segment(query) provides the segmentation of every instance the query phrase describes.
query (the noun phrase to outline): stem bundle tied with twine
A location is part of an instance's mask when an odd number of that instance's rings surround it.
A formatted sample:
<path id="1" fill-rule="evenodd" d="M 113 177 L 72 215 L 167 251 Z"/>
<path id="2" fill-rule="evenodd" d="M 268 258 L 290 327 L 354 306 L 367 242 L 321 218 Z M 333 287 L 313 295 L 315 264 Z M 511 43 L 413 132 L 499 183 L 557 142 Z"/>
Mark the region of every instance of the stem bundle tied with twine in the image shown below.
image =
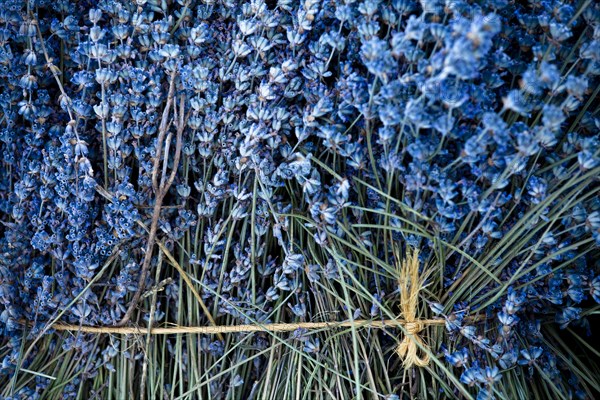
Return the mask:
<path id="1" fill-rule="evenodd" d="M 408 254 L 403 260 L 398 253 L 395 258 L 402 261 L 398 263 L 398 283 L 400 295 L 400 318 L 384 320 L 354 320 L 339 322 L 334 321 L 326 322 L 280 323 L 190 327 L 182 326 L 144 328 L 140 327 L 123 327 L 109 326 L 103 327 L 61 324 L 57 323 L 52 325 L 51 329 L 58 331 L 77 331 L 85 333 L 106 334 L 148 334 L 157 335 L 180 334 L 217 334 L 251 332 L 288 332 L 303 329 L 313 330 L 322 329 L 331 329 L 347 327 L 383 328 L 399 328 L 403 330 L 404 336 L 397 347 L 396 352 L 403 361 L 403 367 L 407 369 L 414 366 L 423 367 L 428 365 L 430 359 L 427 351 L 423 356 L 419 356 L 419 347 L 428 348 L 426 344 L 419 334 L 428 326 L 440 326 L 445 324 L 445 319 L 417 319 L 420 291 L 424 288 L 425 274 L 419 273 L 418 249 Z"/>

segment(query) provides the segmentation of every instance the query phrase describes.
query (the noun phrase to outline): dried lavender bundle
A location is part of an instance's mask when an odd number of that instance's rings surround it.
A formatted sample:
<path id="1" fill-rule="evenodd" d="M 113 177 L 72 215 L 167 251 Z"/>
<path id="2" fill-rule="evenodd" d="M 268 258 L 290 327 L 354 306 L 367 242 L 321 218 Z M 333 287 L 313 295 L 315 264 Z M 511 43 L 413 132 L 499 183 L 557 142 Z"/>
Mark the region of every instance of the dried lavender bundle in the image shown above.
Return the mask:
<path id="1" fill-rule="evenodd" d="M 600 358 L 593 325 L 600 308 L 600 101 L 600 5 L 592 0 L 303 0 L 0 0 L 0 399 L 299 399 L 594 398 L 600 391 Z"/>

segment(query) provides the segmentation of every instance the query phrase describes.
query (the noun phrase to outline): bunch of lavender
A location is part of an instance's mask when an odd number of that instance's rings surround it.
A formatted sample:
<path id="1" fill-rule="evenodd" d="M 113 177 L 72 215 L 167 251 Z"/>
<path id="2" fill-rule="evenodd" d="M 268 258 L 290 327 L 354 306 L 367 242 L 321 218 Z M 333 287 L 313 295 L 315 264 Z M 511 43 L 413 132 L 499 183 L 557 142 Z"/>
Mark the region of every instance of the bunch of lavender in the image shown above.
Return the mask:
<path id="1" fill-rule="evenodd" d="M 250 0 L 7 0 L 0 2 L 0 294 L 0 398 L 286 398 L 326 396 L 345 398 L 591 398 L 598 390 L 598 352 L 591 347 L 589 318 L 600 308 L 600 184 L 600 117 L 597 103 L 600 69 L 600 7 L 591 0 L 564 1 L 342 0 Z M 422 318 L 444 318 L 445 328 L 427 328 L 430 367 L 402 372 L 402 361 L 392 354 L 397 342 L 392 330 L 298 331 L 291 335 L 261 333 L 223 336 L 107 336 L 52 331 L 52 322 L 97 326 L 217 325 L 394 318 L 398 313 L 397 249 L 420 249 L 422 268 L 430 269 Z"/>

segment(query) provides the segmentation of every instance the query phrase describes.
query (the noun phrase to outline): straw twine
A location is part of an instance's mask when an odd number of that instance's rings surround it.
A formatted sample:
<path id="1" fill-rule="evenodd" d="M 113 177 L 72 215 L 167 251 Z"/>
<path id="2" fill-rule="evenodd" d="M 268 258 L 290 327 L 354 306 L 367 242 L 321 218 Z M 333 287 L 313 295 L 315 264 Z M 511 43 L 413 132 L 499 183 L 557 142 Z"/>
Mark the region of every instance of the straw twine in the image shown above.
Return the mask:
<path id="1" fill-rule="evenodd" d="M 424 329 L 426 324 L 423 321 L 416 318 L 419 298 L 419 292 L 424 288 L 425 274 L 420 274 L 419 269 L 418 250 L 414 250 L 405 257 L 399 267 L 398 280 L 398 286 L 400 290 L 400 306 L 401 312 L 406 322 L 405 329 L 405 336 L 396 349 L 396 353 L 403 359 L 405 368 L 409 368 L 414 365 L 421 367 L 429 365 L 429 356 L 426 352 L 422 357 L 418 355 L 419 345 L 426 348 L 427 346 L 419 334 Z M 396 247 L 396 259 L 400 259 L 398 250 Z"/>
<path id="2" fill-rule="evenodd" d="M 103 327 L 55 323 L 50 327 L 56 331 L 75 331 L 87 333 L 106 334 L 146 334 L 157 335 L 180 334 L 218 334 L 252 332 L 288 332 L 303 329 L 313 330 L 352 327 L 377 328 L 401 328 L 404 335 L 396 349 L 396 353 L 402 358 L 404 368 L 408 369 L 413 366 L 423 367 L 428 365 L 430 360 L 428 353 L 429 349 L 420 334 L 428 326 L 440 326 L 445 324 L 445 319 L 417 319 L 417 313 L 419 293 L 424 286 L 425 277 L 419 271 L 418 251 L 416 250 L 405 257 L 399 267 L 398 283 L 400 292 L 400 308 L 402 319 L 374 320 L 354 320 L 339 322 L 317 322 L 254 324 L 220 326 L 216 325 L 196 327 L 185 326 L 157 327 L 146 328 L 140 327 Z M 419 355 L 419 347 L 426 349 L 424 356 Z"/>
<path id="3" fill-rule="evenodd" d="M 319 329 L 329 329 L 349 327 L 382 328 L 392 328 L 405 325 L 408 335 L 414 335 L 421 331 L 425 325 L 442 325 L 446 322 L 441 319 L 421 320 L 417 324 L 399 320 L 359 320 L 339 322 L 320 322 L 286 323 L 258 324 L 206 326 L 193 327 L 189 326 L 155 327 L 150 329 L 142 327 L 103 327 L 79 325 L 55 324 L 50 328 L 56 331 L 79 331 L 85 333 L 110 334 L 144 334 L 149 333 L 153 335 L 186 334 L 204 334 L 258 332 L 288 332 L 300 329 L 316 330 Z M 415 325 L 418 325 L 418 330 L 413 329 Z"/>

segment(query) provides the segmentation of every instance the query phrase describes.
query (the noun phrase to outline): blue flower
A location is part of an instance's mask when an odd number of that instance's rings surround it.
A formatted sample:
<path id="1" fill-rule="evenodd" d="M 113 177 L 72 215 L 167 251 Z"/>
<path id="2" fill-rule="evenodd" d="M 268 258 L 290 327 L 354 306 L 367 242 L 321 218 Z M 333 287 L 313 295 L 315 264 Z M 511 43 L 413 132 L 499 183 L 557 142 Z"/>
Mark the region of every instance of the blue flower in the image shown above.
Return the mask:
<path id="1" fill-rule="evenodd" d="M 530 366 L 536 363 L 542 354 L 544 350 L 540 347 L 530 347 L 527 349 L 521 350 L 520 353 L 522 358 L 519 359 L 518 362 L 519 365 L 526 365 Z"/>
<path id="2" fill-rule="evenodd" d="M 466 348 L 462 348 L 462 349 L 453 353 L 445 355 L 446 361 L 447 361 L 455 367 L 465 367 L 468 365 L 469 357 L 468 349 Z"/>
<path id="3" fill-rule="evenodd" d="M 476 385 L 483 380 L 483 372 L 481 368 L 477 367 L 473 367 L 467 369 L 461 374 L 460 379 L 461 382 L 471 387 Z"/>

